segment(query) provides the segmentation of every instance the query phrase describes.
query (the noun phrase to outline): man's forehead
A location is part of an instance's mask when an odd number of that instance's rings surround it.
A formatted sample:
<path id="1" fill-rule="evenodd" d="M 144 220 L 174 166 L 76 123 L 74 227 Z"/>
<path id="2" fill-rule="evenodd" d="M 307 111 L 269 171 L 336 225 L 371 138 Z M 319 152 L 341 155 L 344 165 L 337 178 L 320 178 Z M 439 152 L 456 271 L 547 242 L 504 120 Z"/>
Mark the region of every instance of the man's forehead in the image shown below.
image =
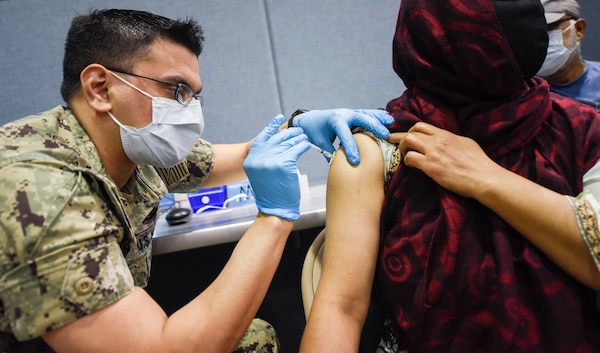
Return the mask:
<path id="1" fill-rule="evenodd" d="M 145 57 L 134 64 L 134 68 L 141 71 L 142 70 L 148 74 L 160 75 L 164 78 L 172 78 L 177 79 L 195 89 L 200 87 L 199 76 L 199 65 L 198 58 L 188 49 L 184 46 L 174 42 L 166 40 L 156 41 L 152 44 L 148 53 Z"/>

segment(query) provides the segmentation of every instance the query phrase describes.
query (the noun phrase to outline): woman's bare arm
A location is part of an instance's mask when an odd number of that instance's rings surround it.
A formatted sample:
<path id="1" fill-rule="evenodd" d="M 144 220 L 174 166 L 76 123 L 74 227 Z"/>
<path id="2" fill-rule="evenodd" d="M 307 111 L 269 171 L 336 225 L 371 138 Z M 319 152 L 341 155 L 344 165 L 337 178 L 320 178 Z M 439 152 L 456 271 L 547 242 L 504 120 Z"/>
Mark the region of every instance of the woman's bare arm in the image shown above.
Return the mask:
<path id="1" fill-rule="evenodd" d="M 301 344 L 300 352 L 357 352 L 362 328 L 368 311 L 379 242 L 379 223 L 383 200 L 384 184 L 384 170 L 381 149 L 372 138 L 358 133 L 355 137 L 361 156 L 361 163 L 357 166 L 350 165 L 340 149 L 331 163 L 327 184 L 327 210 L 324 260 L 321 277 Z"/>

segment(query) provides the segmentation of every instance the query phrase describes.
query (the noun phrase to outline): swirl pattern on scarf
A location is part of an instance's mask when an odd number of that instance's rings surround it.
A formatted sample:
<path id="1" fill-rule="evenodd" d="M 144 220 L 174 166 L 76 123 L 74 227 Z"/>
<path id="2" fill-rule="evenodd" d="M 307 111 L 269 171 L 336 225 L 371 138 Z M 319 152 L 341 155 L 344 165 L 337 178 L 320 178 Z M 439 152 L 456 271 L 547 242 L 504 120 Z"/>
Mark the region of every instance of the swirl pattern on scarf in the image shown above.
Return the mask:
<path id="1" fill-rule="evenodd" d="M 382 219 L 382 239 L 377 281 L 384 307 L 392 313 L 397 338 L 409 351 L 428 352 L 584 352 L 600 350 L 600 319 L 596 305 L 594 292 L 567 275 L 534 246 L 495 214 L 474 200 L 463 198 L 440 187 L 420 171 L 401 165 L 388 184 Z M 582 177 L 600 157 L 600 132 L 598 116 L 592 109 L 550 93 L 546 82 L 538 78 L 524 79 L 490 0 L 402 0 L 393 45 L 395 70 L 408 88 L 400 97 L 389 102 L 386 109 L 396 118 L 391 131 L 405 131 L 420 120 L 476 140 L 491 158 L 504 167 L 560 193 L 574 195 L 582 191 Z M 532 0 L 513 0 L 515 6 Z"/>

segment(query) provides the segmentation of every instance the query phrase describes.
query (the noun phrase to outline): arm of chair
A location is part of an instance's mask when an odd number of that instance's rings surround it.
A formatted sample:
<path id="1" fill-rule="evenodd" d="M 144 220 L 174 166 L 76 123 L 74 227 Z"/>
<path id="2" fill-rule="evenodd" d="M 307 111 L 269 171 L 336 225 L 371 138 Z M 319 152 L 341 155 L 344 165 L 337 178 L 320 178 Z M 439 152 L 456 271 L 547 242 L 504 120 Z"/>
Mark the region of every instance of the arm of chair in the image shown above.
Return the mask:
<path id="1" fill-rule="evenodd" d="M 308 250 L 304 261 L 301 276 L 301 288 L 303 304 L 306 319 L 308 319 L 315 292 L 316 292 L 320 277 L 322 265 L 323 252 L 325 237 L 325 227 L 315 238 Z"/>

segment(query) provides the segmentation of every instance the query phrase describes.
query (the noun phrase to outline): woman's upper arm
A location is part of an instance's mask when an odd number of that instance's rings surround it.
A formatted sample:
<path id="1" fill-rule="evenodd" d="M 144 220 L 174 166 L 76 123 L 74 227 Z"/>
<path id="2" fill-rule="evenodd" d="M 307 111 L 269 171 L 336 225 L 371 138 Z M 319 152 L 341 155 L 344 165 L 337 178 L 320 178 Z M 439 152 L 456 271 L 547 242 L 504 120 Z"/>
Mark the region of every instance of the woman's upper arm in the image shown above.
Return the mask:
<path id="1" fill-rule="evenodd" d="M 383 200 L 383 157 L 378 144 L 370 137 L 358 133 L 355 137 L 362 160 L 358 166 L 349 165 L 343 150 L 339 150 L 332 161 L 327 184 L 327 205 L 325 246 L 321 276 L 301 343 L 300 352 L 333 351 L 357 352 L 360 340 L 361 331 L 369 309 L 371 290 L 376 264 L 379 240 L 379 221 Z"/>
<path id="2" fill-rule="evenodd" d="M 381 149 L 375 140 L 366 135 L 356 133 L 355 137 L 361 156 L 361 163 L 357 166 L 350 165 L 340 149 L 331 165 L 327 187 L 327 203 L 326 236 L 323 273 L 321 279 L 323 286 L 323 292 L 333 291 L 336 295 L 343 294 L 349 302 L 358 301 L 367 305 L 363 309 L 367 310 L 369 301 L 379 241 L 379 224 L 383 200 L 384 187 L 383 174 L 384 169 Z"/>

